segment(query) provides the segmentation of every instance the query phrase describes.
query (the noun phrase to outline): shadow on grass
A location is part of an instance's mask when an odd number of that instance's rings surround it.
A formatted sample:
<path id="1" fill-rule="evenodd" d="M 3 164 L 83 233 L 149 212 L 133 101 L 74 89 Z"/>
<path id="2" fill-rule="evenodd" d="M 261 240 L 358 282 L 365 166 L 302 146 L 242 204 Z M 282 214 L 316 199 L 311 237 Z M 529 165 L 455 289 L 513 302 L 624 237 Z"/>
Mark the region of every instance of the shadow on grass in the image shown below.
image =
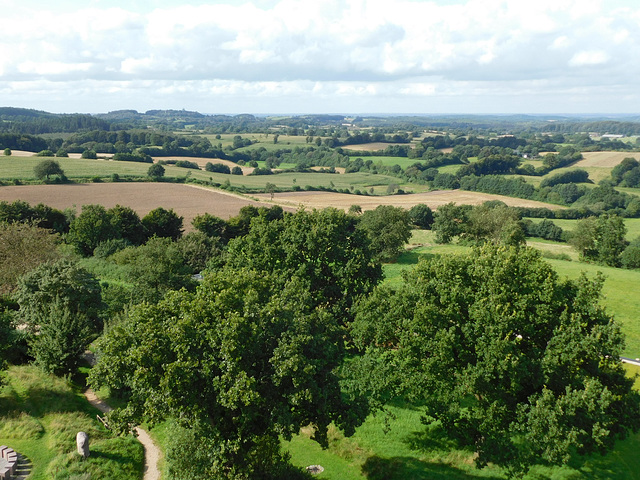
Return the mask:
<path id="1" fill-rule="evenodd" d="M 370 480 L 423 480 L 472 479 L 481 478 L 491 480 L 503 480 L 499 477 L 487 476 L 477 476 L 456 468 L 452 466 L 443 464 L 426 462 L 412 457 L 402 457 L 382 458 L 377 456 L 373 456 L 368 458 L 362 467 L 362 472 L 365 477 Z"/>
<path id="2" fill-rule="evenodd" d="M 404 441 L 411 449 L 420 452 L 428 452 L 436 450 L 447 451 L 460 448 L 456 441 L 450 438 L 437 422 L 435 422 L 428 425 L 422 430 L 411 432 Z"/>

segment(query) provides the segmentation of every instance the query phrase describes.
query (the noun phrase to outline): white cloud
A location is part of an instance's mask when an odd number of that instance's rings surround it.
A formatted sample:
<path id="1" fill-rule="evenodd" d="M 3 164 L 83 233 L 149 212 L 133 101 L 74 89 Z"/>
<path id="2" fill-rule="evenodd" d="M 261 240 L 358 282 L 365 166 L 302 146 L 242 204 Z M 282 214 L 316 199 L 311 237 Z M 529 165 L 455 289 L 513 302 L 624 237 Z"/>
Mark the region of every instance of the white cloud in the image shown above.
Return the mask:
<path id="1" fill-rule="evenodd" d="M 458 4 L 404 0 L 305 1 L 297 0 L 257 0 L 247 2 L 188 4 L 172 0 L 155 1 L 156 9 L 144 11 L 145 2 L 117 0 L 110 2 L 96 0 L 86 9 L 83 2 L 64 1 L 61 9 L 51 3 L 0 1 L 5 15 L 0 43 L 0 87 L 10 100 L 23 94 L 26 86 L 52 88 L 69 102 L 81 92 L 88 99 L 107 90 L 110 101 L 135 99 L 147 87 L 146 96 L 162 101 L 172 94 L 185 98 L 211 98 L 255 96 L 274 99 L 286 95 L 325 101 L 332 94 L 347 99 L 394 98 L 479 95 L 543 95 L 540 84 L 577 95 L 608 88 L 634 94 L 640 66 L 635 60 L 640 54 L 640 8 L 630 1 L 619 4 L 597 0 L 544 0 L 515 2 L 511 0 L 471 0 Z"/>
<path id="2" fill-rule="evenodd" d="M 569 61 L 569 65 L 573 67 L 590 66 L 595 66 L 605 64 L 609 61 L 609 55 L 605 52 L 601 50 L 596 50 L 594 51 L 581 51 L 576 53 Z"/>

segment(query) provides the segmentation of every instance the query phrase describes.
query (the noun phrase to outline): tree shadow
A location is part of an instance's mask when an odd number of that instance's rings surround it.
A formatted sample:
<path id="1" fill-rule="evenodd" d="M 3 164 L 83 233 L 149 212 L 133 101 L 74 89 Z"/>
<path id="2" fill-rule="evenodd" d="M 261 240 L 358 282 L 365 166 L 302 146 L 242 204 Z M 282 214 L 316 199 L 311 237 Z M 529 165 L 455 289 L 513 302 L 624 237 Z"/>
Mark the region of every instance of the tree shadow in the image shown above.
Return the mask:
<path id="1" fill-rule="evenodd" d="M 474 475 L 449 465 L 424 461 L 411 457 L 400 457 L 384 458 L 377 456 L 372 456 L 367 459 L 362 467 L 362 472 L 365 477 L 370 480 L 427 480 L 474 479 L 481 478 L 489 480 L 501 480 L 501 477 L 481 475 Z"/>
<path id="2" fill-rule="evenodd" d="M 37 387 L 31 387 L 26 390 L 23 400 L 23 407 L 25 411 L 31 415 L 38 417 L 51 413 L 65 413 L 79 411 L 86 412 L 90 411 L 88 405 L 75 391 L 61 392 L 50 389 Z"/>
<path id="3" fill-rule="evenodd" d="M 460 448 L 457 442 L 453 439 L 443 430 L 438 422 L 434 422 L 425 426 L 425 428 L 418 431 L 411 432 L 404 441 L 411 449 L 420 452 L 427 452 L 436 450 L 445 451 L 449 451 Z"/>

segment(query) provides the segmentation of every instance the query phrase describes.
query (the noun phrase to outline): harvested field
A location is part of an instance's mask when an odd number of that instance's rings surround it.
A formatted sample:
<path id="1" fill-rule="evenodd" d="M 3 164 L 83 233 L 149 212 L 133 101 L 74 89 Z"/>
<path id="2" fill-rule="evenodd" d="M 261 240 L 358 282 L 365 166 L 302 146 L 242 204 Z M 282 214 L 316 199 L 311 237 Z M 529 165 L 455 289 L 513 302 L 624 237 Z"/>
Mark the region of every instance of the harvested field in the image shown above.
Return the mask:
<path id="1" fill-rule="evenodd" d="M 499 200 L 510 206 L 537 207 L 544 207 L 552 209 L 561 209 L 565 207 L 545 203 L 503 196 L 458 190 L 447 190 L 413 194 L 386 196 L 366 196 L 334 193 L 330 192 L 298 192 L 276 193 L 274 197 L 274 202 L 285 206 L 295 207 L 318 208 L 335 207 L 341 209 L 348 210 L 351 205 L 359 205 L 364 210 L 373 210 L 379 205 L 391 205 L 408 209 L 417 204 L 425 204 L 434 209 L 442 205 L 452 202 L 459 204 L 477 205 L 490 200 Z M 271 196 L 263 193 L 253 196 L 267 201 Z"/>
<path id="2" fill-rule="evenodd" d="M 265 206 L 270 207 L 271 205 L 253 201 L 228 193 L 186 184 L 160 183 L 92 183 L 85 184 L 10 186 L 0 187 L 0 201 L 5 200 L 11 202 L 15 200 L 23 200 L 33 205 L 41 203 L 60 209 L 76 207 L 79 212 L 83 204 L 100 204 L 109 209 L 117 204 L 133 208 L 141 217 L 157 207 L 172 208 L 184 218 L 185 229 L 189 230 L 194 217 L 200 214 L 207 213 L 226 219 L 236 215 L 244 205 Z"/>
<path id="3" fill-rule="evenodd" d="M 621 163 L 623 159 L 628 157 L 640 160 L 640 152 L 620 152 L 613 151 L 609 152 L 583 152 L 584 159 L 579 161 L 572 165 L 574 167 L 592 167 L 611 168 Z"/>

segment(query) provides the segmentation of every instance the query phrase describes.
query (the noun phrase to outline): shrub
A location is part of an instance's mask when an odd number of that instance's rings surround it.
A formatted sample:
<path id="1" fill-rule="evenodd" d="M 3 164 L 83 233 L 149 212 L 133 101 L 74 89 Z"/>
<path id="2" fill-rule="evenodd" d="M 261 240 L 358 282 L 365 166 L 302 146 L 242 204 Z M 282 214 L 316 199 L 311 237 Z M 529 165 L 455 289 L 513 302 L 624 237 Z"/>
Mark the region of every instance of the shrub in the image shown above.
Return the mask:
<path id="1" fill-rule="evenodd" d="M 227 165 L 219 163 L 214 163 L 208 162 L 205 166 L 205 170 L 209 172 L 213 172 L 226 174 L 230 174 L 231 172 L 230 168 Z"/>
<path id="2" fill-rule="evenodd" d="M 183 160 L 180 160 L 176 161 L 175 166 L 183 168 L 200 170 L 200 168 L 198 164 L 194 162 L 190 161 Z"/>

